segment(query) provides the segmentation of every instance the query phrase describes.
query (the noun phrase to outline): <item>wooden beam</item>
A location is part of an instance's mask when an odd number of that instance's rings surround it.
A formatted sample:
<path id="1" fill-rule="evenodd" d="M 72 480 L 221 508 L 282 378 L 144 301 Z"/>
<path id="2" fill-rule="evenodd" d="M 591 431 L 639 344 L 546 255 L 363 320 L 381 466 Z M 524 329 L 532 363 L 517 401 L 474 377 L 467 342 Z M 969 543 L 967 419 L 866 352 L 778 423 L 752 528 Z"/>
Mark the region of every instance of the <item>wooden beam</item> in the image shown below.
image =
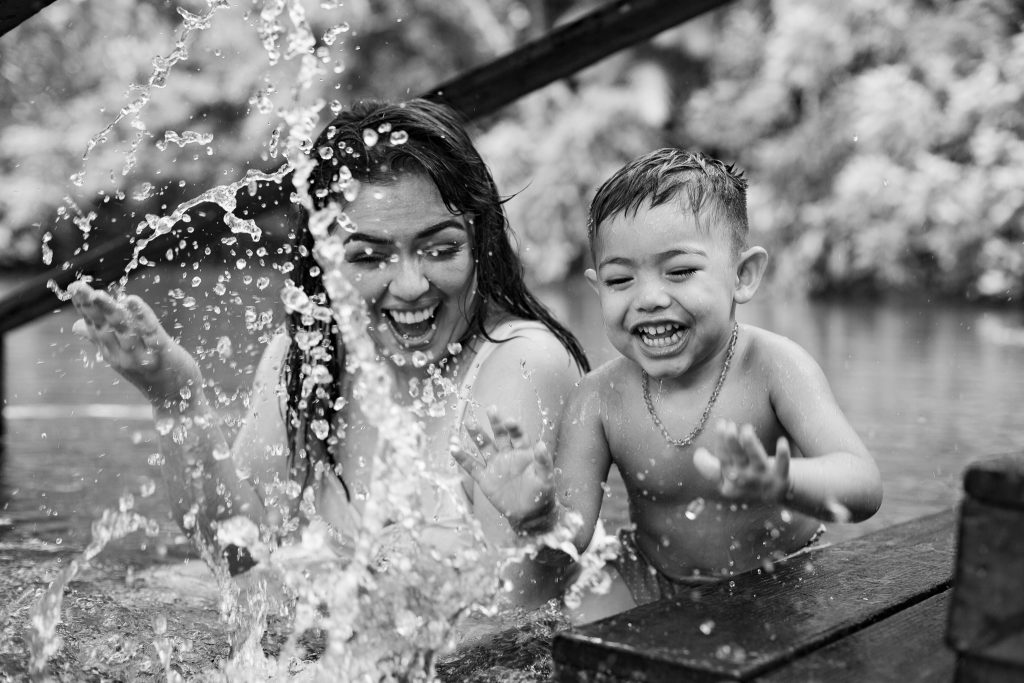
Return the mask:
<path id="1" fill-rule="evenodd" d="M 582 17 L 487 64 L 460 75 L 423 93 L 422 97 L 443 101 L 472 119 L 490 114 L 524 95 L 572 74 L 622 49 L 643 41 L 665 30 L 713 9 L 729 4 L 730 0 L 616 0 Z"/>
<path id="2" fill-rule="evenodd" d="M 56 0 L 10 0 L 0 4 L 0 36 L 6 34 Z"/>
<path id="3" fill-rule="evenodd" d="M 421 96 L 448 103 L 471 120 L 490 114 L 530 92 L 571 74 L 619 50 L 642 41 L 690 18 L 727 4 L 731 0 L 615 0 L 552 32 L 515 50 L 509 54 L 427 90 Z M 0 300 L 0 335 L 66 304 L 56 299 L 47 286 L 50 279 L 63 288 L 80 273 L 90 274 L 102 280 L 110 280 L 124 268 L 132 254 L 131 237 L 126 235 L 95 246 L 64 265 L 53 268 L 23 285 Z M 290 183 L 260 185 L 258 197 L 262 205 L 274 207 L 289 201 Z M 21 3 L 5 3 L 0 18 L 20 16 L 22 20 L 55 0 L 31 0 Z M 253 200 L 244 189 L 237 196 L 239 207 L 253 205 Z M 197 227 L 203 223 L 195 220 L 191 225 Z M 17 10 L 7 6 L 15 4 L 21 5 Z"/>

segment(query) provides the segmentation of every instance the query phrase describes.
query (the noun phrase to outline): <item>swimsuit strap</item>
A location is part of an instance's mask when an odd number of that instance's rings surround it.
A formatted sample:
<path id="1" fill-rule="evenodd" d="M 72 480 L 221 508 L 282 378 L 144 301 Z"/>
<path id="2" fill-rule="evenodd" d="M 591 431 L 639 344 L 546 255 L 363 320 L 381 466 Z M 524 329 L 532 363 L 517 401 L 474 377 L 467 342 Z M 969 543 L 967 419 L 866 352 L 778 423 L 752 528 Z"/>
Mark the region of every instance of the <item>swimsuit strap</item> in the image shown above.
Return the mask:
<path id="1" fill-rule="evenodd" d="M 540 331 L 550 334 L 550 329 L 540 321 L 519 319 L 499 323 L 494 329 L 488 332 L 491 339 L 481 337 L 479 347 L 458 388 L 458 402 L 455 413 L 457 419 L 453 424 L 457 430 L 461 428 L 470 403 L 473 387 L 482 367 L 502 342 L 519 336 L 523 336 L 530 331 Z"/>

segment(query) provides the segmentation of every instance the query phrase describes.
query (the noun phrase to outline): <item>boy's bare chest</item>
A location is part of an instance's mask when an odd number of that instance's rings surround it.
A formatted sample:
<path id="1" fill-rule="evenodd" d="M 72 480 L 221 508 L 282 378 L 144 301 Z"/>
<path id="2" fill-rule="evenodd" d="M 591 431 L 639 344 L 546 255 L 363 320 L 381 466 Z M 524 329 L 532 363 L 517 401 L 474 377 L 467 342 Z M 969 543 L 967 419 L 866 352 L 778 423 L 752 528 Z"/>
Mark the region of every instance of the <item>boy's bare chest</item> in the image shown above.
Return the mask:
<path id="1" fill-rule="evenodd" d="M 663 503 L 679 500 L 689 501 L 698 496 L 715 497 L 715 485 L 702 477 L 693 464 L 693 454 L 698 447 L 705 447 L 713 453 L 718 449 L 715 426 L 720 419 L 730 420 L 739 425 L 751 423 L 770 456 L 782 431 L 766 394 L 751 385 L 758 384 L 739 378 L 730 385 L 724 386 L 698 435 L 686 446 L 671 445 L 668 439 L 679 441 L 684 439 L 700 424 L 707 406 L 707 396 L 692 395 L 685 400 L 659 401 L 657 396 L 652 396 L 649 407 L 639 386 L 614 394 L 604 418 L 605 431 L 612 457 L 632 495 L 656 499 Z"/>

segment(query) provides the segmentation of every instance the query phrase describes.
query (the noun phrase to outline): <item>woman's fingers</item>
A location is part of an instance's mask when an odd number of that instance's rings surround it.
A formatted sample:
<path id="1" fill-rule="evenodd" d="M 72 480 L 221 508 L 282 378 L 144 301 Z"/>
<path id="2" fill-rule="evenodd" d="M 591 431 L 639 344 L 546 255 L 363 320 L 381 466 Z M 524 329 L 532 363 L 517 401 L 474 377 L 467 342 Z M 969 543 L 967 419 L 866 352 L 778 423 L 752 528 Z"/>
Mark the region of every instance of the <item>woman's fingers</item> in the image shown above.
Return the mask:
<path id="1" fill-rule="evenodd" d="M 452 456 L 461 467 L 476 480 L 481 466 L 480 461 L 472 454 L 461 446 L 454 438 L 449 447 L 449 450 Z"/>
<path id="2" fill-rule="evenodd" d="M 87 321 L 83 318 L 74 321 L 71 329 L 72 333 L 88 341 L 94 341 Z"/>
<path id="3" fill-rule="evenodd" d="M 533 452 L 534 456 L 534 461 L 543 473 L 547 476 L 553 473 L 554 468 L 553 459 L 544 442 L 540 440 L 534 448 Z"/>

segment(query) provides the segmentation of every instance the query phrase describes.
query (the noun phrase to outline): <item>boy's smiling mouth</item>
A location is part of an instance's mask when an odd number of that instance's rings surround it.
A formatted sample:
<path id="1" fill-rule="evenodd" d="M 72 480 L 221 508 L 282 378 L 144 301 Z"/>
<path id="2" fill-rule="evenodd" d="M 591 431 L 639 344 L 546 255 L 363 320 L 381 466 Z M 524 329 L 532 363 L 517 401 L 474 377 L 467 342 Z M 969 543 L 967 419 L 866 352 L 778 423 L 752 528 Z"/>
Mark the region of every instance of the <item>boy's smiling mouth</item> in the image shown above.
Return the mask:
<path id="1" fill-rule="evenodd" d="M 436 302 L 431 304 L 417 308 L 406 308 L 402 309 L 390 308 L 382 309 L 383 316 L 394 336 L 401 344 L 407 347 L 418 347 L 428 344 L 436 328 L 435 322 L 440 303 Z"/>
<path id="2" fill-rule="evenodd" d="M 688 328 L 675 323 L 664 322 L 647 323 L 634 326 L 633 333 L 644 345 L 653 349 L 666 349 L 676 345 L 682 341 Z"/>

